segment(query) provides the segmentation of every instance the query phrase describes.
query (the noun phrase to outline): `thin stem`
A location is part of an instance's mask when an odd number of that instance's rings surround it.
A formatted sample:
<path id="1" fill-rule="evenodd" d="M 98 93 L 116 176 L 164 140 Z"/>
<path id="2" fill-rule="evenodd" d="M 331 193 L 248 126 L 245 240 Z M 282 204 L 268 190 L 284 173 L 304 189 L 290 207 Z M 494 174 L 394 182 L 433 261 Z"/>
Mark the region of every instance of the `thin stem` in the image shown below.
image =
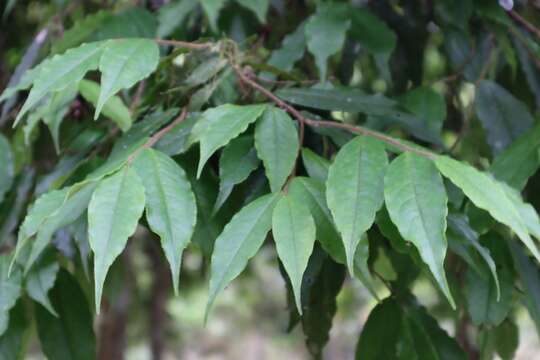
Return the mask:
<path id="1" fill-rule="evenodd" d="M 212 43 L 196 43 L 183 41 L 173 40 L 168 40 L 156 38 L 154 41 L 162 45 L 169 45 L 171 46 L 184 48 L 196 50 L 201 49 L 206 49 L 210 48 L 216 44 Z"/>
<path id="2" fill-rule="evenodd" d="M 528 31 L 534 35 L 540 40 L 540 29 L 537 28 L 532 24 L 520 15 L 519 15 L 516 11 L 512 10 L 508 12 L 509 16 L 513 18 L 514 20 L 520 24 Z"/>
<path id="3" fill-rule="evenodd" d="M 333 121 L 321 120 L 316 120 L 307 118 L 303 115 L 295 108 L 287 103 L 259 84 L 244 73 L 238 66 L 234 66 L 234 69 L 241 81 L 258 91 L 272 101 L 278 106 L 289 113 L 301 123 L 307 125 L 318 128 L 336 128 L 363 135 L 375 138 L 391 145 L 403 151 L 412 152 L 425 157 L 432 159 L 437 155 L 430 151 L 417 148 L 403 143 L 397 139 L 376 131 L 360 126 L 352 125 Z"/>

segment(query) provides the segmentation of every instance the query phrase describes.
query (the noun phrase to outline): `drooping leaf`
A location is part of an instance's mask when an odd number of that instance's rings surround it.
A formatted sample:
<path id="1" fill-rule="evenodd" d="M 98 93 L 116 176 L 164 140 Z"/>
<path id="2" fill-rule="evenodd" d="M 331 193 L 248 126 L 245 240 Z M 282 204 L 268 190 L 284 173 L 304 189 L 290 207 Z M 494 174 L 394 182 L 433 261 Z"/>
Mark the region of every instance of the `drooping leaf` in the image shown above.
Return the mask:
<path id="1" fill-rule="evenodd" d="M 30 242 L 30 249 L 28 258 L 25 264 L 25 273 L 27 273 L 39 256 L 50 242 L 53 236 L 57 230 L 74 222 L 86 211 L 91 197 L 97 184 L 95 183 L 89 183 L 82 186 L 79 190 L 75 191 L 71 194 L 67 194 L 62 204 L 55 212 L 45 219 L 41 225 L 33 242 Z"/>
<path id="2" fill-rule="evenodd" d="M 101 112 L 105 116 L 115 122 L 122 131 L 126 132 L 131 126 L 133 122 L 129 109 L 118 96 L 111 96 L 102 107 Z M 79 89 L 80 93 L 85 100 L 96 106 L 98 101 L 99 95 L 101 91 L 100 85 L 90 80 L 81 80 L 79 84 Z"/>
<path id="3" fill-rule="evenodd" d="M 0 163 L 2 164 L 0 167 L 0 202 L 1 204 L 7 191 L 9 191 L 13 182 L 14 176 L 14 161 L 13 152 L 10 144 L 6 137 L 0 134 Z"/>
<path id="4" fill-rule="evenodd" d="M 354 258 L 355 252 L 362 235 L 370 228 L 375 219 L 375 215 L 383 203 L 383 180 L 388 160 L 383 145 L 374 139 L 366 137 L 357 137 L 341 148 L 329 170 L 328 179 L 326 185 L 326 192 L 327 202 L 337 228 L 342 236 L 349 272 L 354 275 Z"/>
<path id="5" fill-rule="evenodd" d="M 392 30 L 379 18 L 372 13 L 366 8 L 355 8 L 350 9 L 350 15 L 351 23 L 350 32 L 352 38 L 359 41 L 361 45 L 374 54 L 389 56 L 396 46 L 396 36 Z"/>
<path id="6" fill-rule="evenodd" d="M 16 123 L 32 108 L 49 93 L 63 90 L 70 84 L 77 83 L 84 77 L 87 72 L 98 68 L 99 60 L 103 52 L 106 42 L 96 42 L 85 44 L 67 51 L 63 54 L 54 56 L 50 60 L 45 62 L 33 82 L 33 86 L 26 101 L 17 116 Z"/>
<path id="7" fill-rule="evenodd" d="M 221 156 L 219 164 L 219 171 L 220 179 L 219 192 L 214 206 L 213 213 L 217 212 L 230 195 L 234 186 L 244 181 L 259 164 L 259 160 L 257 157 L 255 148 L 253 146 L 253 138 L 244 136 L 232 140 L 224 149 Z"/>
<path id="8" fill-rule="evenodd" d="M 26 348 L 24 345 L 24 340 L 28 333 L 29 323 L 25 315 L 25 310 L 24 303 L 20 300 L 11 310 L 9 313 L 9 324 L 3 335 L 0 330 L 0 359 L 10 360 L 12 359 L 17 360 L 21 360 L 25 359 Z M 0 314 L 0 319 L 3 317 Z"/>
<path id="9" fill-rule="evenodd" d="M 495 283 L 492 278 L 487 279 L 471 269 L 467 271 L 465 283 L 467 309 L 473 323 L 478 326 L 483 324 L 488 325 L 497 326 L 506 318 L 511 307 L 513 280 L 511 275 L 506 268 L 499 268 L 498 275 L 500 287 L 500 299 L 497 299 L 497 295 Z"/>
<path id="10" fill-rule="evenodd" d="M 442 129 L 443 124 L 446 117 L 446 104 L 443 97 L 432 89 L 428 87 L 419 87 L 406 93 L 400 98 L 400 102 L 404 108 L 405 108 L 422 119 L 426 127 L 430 129 L 433 134 L 440 134 Z"/>
<path id="11" fill-rule="evenodd" d="M 534 121 L 525 104 L 514 98 L 512 94 L 494 82 L 487 80 L 483 80 L 479 84 L 475 102 L 476 113 L 487 133 L 487 140 L 492 149 L 493 153 L 497 155 L 507 148 L 515 140 L 522 135 L 533 125 Z"/>
<path id="12" fill-rule="evenodd" d="M 498 155 L 494 160 L 489 170 L 497 180 L 503 181 L 515 188 L 519 190 L 523 189 L 529 179 L 540 167 L 540 125 L 536 125 L 529 131 L 515 141 L 505 150 Z"/>
<path id="13" fill-rule="evenodd" d="M 222 8 L 225 4 L 227 0 L 198 0 L 207 16 L 211 27 L 214 32 L 216 32 L 218 28 L 217 27 L 217 22 L 220 12 Z"/>
<path id="14" fill-rule="evenodd" d="M 381 95 L 370 95 L 355 89 L 334 89 L 312 88 L 287 88 L 276 91 L 276 95 L 284 100 L 297 105 L 330 111 L 340 111 L 365 113 L 371 115 L 387 115 L 393 111 L 395 113 L 397 102 Z"/>
<path id="15" fill-rule="evenodd" d="M 295 300 L 298 312 L 302 315 L 301 291 L 302 279 L 315 243 L 316 230 L 314 221 L 307 206 L 303 203 L 298 201 L 293 196 L 285 195 L 279 200 L 274 209 L 272 219 L 272 231 L 278 255 L 290 279 L 294 293 Z"/>
<path id="16" fill-rule="evenodd" d="M 330 165 L 330 161 L 318 155 L 308 148 L 303 148 L 301 153 L 303 162 L 305 168 L 310 177 L 323 182 L 326 182 L 328 174 L 328 170 Z"/>
<path id="17" fill-rule="evenodd" d="M 235 278 L 243 271 L 246 266 L 249 259 L 254 256 L 261 246 L 266 236 L 272 225 L 272 214 L 275 206 L 280 196 L 279 194 L 268 194 L 257 199 L 252 202 L 239 211 L 226 226 L 215 242 L 211 263 L 211 269 L 209 291 L 209 299 L 206 308 L 206 318 L 217 295 Z"/>
<path id="18" fill-rule="evenodd" d="M 309 208 L 315 222 L 316 228 L 316 237 L 325 251 L 337 262 L 342 264 L 346 264 L 345 252 L 343 243 L 334 225 L 330 211 L 326 203 L 325 190 L 324 182 L 311 178 L 301 177 L 295 177 L 291 182 L 288 188 L 288 194 L 298 202 L 306 204 Z"/>
<path id="19" fill-rule="evenodd" d="M 158 13 L 158 19 L 157 38 L 164 38 L 171 34 L 173 31 L 183 23 L 197 5 L 197 0 L 183 0 L 181 1 L 172 1 L 159 8 Z"/>
<path id="20" fill-rule="evenodd" d="M 199 134 L 200 148 L 200 158 L 196 176 L 199 177 L 205 164 L 212 154 L 221 147 L 226 145 L 233 139 L 246 130 L 249 125 L 256 120 L 266 109 L 266 105 L 252 105 L 242 106 L 227 104 L 205 111 L 202 122 L 199 122 L 193 131 Z"/>
<path id="21" fill-rule="evenodd" d="M 22 273 L 18 267 L 16 267 L 10 271 L 11 256 L 4 254 L 0 256 L 0 336 L 6 331 L 9 321 L 9 310 L 14 307 L 21 294 Z"/>
<path id="22" fill-rule="evenodd" d="M 98 117 L 103 107 L 112 96 L 116 94 L 119 90 L 129 88 L 139 81 L 150 75 L 157 67 L 159 60 L 159 49 L 157 44 L 154 40 L 144 39 L 120 39 L 108 41 L 103 51 L 99 64 L 99 69 L 102 73 L 101 80 L 101 89 L 95 112 L 94 119 Z"/>
<path id="23" fill-rule="evenodd" d="M 270 4 L 270 0 L 236 0 L 238 3 L 250 10 L 254 12 L 261 23 L 266 23 L 266 15 Z"/>
<path id="24" fill-rule="evenodd" d="M 59 269 L 59 265 L 56 261 L 56 258 L 50 253 L 48 253 L 40 259 L 28 274 L 26 280 L 26 290 L 31 298 L 42 305 L 53 315 L 59 316 L 50 302 L 48 294 L 53 287 L 56 280 Z"/>
<path id="25" fill-rule="evenodd" d="M 510 360 L 515 358 L 515 354 L 518 348 L 519 344 L 519 329 L 517 325 L 512 321 L 510 319 L 506 319 L 505 321 L 494 329 L 495 345 L 496 350 L 501 359 L 506 360 Z"/>
<path id="26" fill-rule="evenodd" d="M 144 185 L 146 196 L 146 216 L 151 229 L 160 236 L 164 252 L 170 265 L 174 291 L 178 294 L 178 285 L 183 249 L 188 245 L 194 230 L 196 218 L 196 207 L 195 198 L 189 182 L 183 169 L 173 160 L 164 154 L 152 149 L 144 149 L 137 156 L 134 162 L 134 166 Z"/>
<path id="27" fill-rule="evenodd" d="M 350 26 L 350 20 L 346 19 L 342 11 L 337 6 L 323 3 L 318 6 L 317 13 L 313 15 L 306 21 L 305 32 L 308 50 L 314 55 L 321 81 L 325 82 L 327 77 L 327 62 L 329 57 L 340 51 L 344 44 L 346 33 Z"/>
<path id="28" fill-rule="evenodd" d="M 262 117 L 257 123 L 255 130 L 255 146 L 257 150 L 257 155 L 263 162 L 272 192 L 279 191 L 294 168 L 299 148 L 299 142 L 296 128 L 293 121 L 287 113 L 281 109 L 274 107 L 270 107 L 265 110 Z"/>
<path id="29" fill-rule="evenodd" d="M 138 221 L 142 214 L 145 204 L 145 189 L 140 179 L 133 169 L 127 166 L 115 174 L 101 181 L 92 195 L 88 208 L 88 224 L 89 242 L 94 254 L 95 301 L 96 310 L 99 314 L 103 285 L 109 268 L 125 247 L 128 239 L 135 232 Z"/>
<path id="30" fill-rule="evenodd" d="M 442 179 L 433 163 L 429 160 L 412 153 L 403 153 L 390 164 L 384 180 L 384 198 L 391 219 L 405 240 L 412 242 L 419 252 L 422 259 L 428 266 L 439 286 L 453 307 L 456 307 L 447 282 L 444 267 L 444 260 L 446 255 L 447 245 L 446 235 L 447 197 Z"/>
<path id="31" fill-rule="evenodd" d="M 528 257 L 523 248 L 513 241 L 508 241 L 508 246 L 512 256 L 514 267 L 520 280 L 525 295 L 524 302 L 529 314 L 535 325 L 538 334 L 540 334 L 540 271 L 534 260 Z"/>
<path id="32" fill-rule="evenodd" d="M 27 244 L 29 239 L 37 233 L 45 220 L 49 217 L 57 213 L 63 204 L 69 189 L 65 188 L 61 190 L 56 190 L 43 194 L 36 200 L 30 208 L 22 224 L 19 229 L 17 244 L 13 260 L 17 260 L 22 250 Z"/>
<path id="33" fill-rule="evenodd" d="M 465 194 L 478 208 L 486 210 L 495 219 L 511 228 L 538 260 L 540 261 L 540 254 L 532 240 L 518 209 L 516 209 L 514 202 L 509 198 L 502 184 L 487 174 L 479 171 L 473 167 L 467 164 L 445 156 L 439 156 L 435 159 L 435 163 L 440 172 L 462 190 Z"/>
<path id="34" fill-rule="evenodd" d="M 375 282 L 369 270 L 368 264 L 369 256 L 369 241 L 367 235 L 364 233 L 358 245 L 355 253 L 354 264 L 354 274 L 364 285 L 375 299 L 379 300 L 376 290 Z"/>
<path id="35" fill-rule="evenodd" d="M 285 36 L 279 49 L 273 51 L 268 61 L 268 65 L 272 66 L 275 68 L 285 71 L 289 71 L 293 68 L 295 63 L 302 58 L 305 52 L 306 46 L 305 30 L 304 29 L 305 24 L 303 23 L 297 27 L 295 31 Z M 271 75 L 266 73 L 262 77 Z"/>
<path id="36" fill-rule="evenodd" d="M 63 270 L 58 275 L 56 285 L 51 292 L 51 300 L 54 307 L 58 312 L 58 317 L 53 316 L 44 308 L 38 305 L 35 311 L 38 334 L 42 350 L 49 359 L 70 360 L 90 360 L 96 358 L 96 342 L 93 330 L 93 320 L 84 294 L 74 278 L 67 271 Z"/>

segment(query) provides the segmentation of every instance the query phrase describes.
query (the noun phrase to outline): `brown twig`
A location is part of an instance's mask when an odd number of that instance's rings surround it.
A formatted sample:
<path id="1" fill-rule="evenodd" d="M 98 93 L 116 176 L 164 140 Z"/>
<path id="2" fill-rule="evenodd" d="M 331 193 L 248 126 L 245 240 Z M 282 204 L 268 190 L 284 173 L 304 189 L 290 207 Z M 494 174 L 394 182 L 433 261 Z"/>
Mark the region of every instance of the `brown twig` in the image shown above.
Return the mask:
<path id="1" fill-rule="evenodd" d="M 208 49 L 215 45 L 214 43 L 196 43 L 183 41 L 173 40 L 168 40 L 155 38 L 154 41 L 162 45 L 169 45 L 171 46 L 183 48 L 195 50 L 204 49 Z"/>
<path id="2" fill-rule="evenodd" d="M 233 66 L 236 73 L 242 82 L 253 88 L 265 96 L 272 101 L 278 106 L 289 113 L 302 124 L 317 128 L 336 128 L 359 134 L 366 136 L 372 137 L 391 145 L 403 151 L 412 152 L 431 159 L 437 155 L 427 149 L 425 150 L 405 144 L 394 138 L 373 130 L 360 126 L 352 125 L 333 121 L 323 120 L 316 120 L 308 118 L 301 114 L 298 110 L 281 99 L 249 77 L 237 66 Z"/>
<path id="3" fill-rule="evenodd" d="M 540 30 L 531 23 L 524 18 L 514 10 L 509 10 L 511 11 L 508 11 L 509 16 L 512 18 L 521 25 L 528 31 L 538 38 L 540 41 Z"/>
<path id="4" fill-rule="evenodd" d="M 130 105 L 129 109 L 131 114 L 133 114 L 135 109 L 136 109 L 140 102 L 143 93 L 146 86 L 146 80 L 142 80 L 139 84 L 133 97 L 133 99 Z"/>

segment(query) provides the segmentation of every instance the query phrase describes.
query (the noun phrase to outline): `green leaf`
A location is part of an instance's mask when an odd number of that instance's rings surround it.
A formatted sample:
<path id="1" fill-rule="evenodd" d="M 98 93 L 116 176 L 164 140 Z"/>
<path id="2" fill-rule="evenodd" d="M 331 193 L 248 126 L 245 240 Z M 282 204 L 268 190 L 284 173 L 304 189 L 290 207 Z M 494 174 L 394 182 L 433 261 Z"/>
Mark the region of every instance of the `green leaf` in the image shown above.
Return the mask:
<path id="1" fill-rule="evenodd" d="M 507 318 L 504 322 L 494 329 L 495 343 L 496 350 L 500 357 L 504 360 L 511 360 L 515 358 L 514 356 L 519 345 L 519 328 L 515 323 L 508 319 Z"/>
<path id="2" fill-rule="evenodd" d="M 22 250 L 27 244 L 29 239 L 37 233 L 46 219 L 51 216 L 57 213 L 64 203 L 68 192 L 67 188 L 51 191 L 40 196 L 32 205 L 19 229 L 18 238 L 13 261 L 18 260 Z"/>
<path id="3" fill-rule="evenodd" d="M 515 140 L 526 132 L 532 125 L 534 121 L 530 113 L 525 104 L 514 98 L 512 94 L 494 82 L 487 80 L 482 80 L 479 84 L 475 102 L 476 113 L 487 133 L 487 140 L 492 149 L 493 153 L 497 155 L 507 148 Z"/>
<path id="4" fill-rule="evenodd" d="M 79 47 L 71 49 L 60 55 L 56 55 L 44 63 L 33 82 L 33 86 L 26 101 L 23 106 L 16 119 L 15 124 L 19 122 L 22 117 L 49 93 L 63 90 L 71 84 L 77 83 L 84 77 L 87 72 L 98 68 L 99 60 L 103 52 L 105 46 L 105 42 L 96 42 L 92 43 L 84 44 Z"/>
<path id="5" fill-rule="evenodd" d="M 214 32 L 217 32 L 218 28 L 217 26 L 217 22 L 220 12 L 222 8 L 225 4 L 227 0 L 199 0 L 199 1 L 209 21 L 211 27 Z"/>
<path id="6" fill-rule="evenodd" d="M 255 13 L 258 19 L 262 24 L 266 23 L 266 15 L 270 4 L 269 0 L 235 0 L 241 5 Z"/>
<path id="7" fill-rule="evenodd" d="M 46 308 L 49 312 L 55 316 L 59 316 L 49 300 L 48 293 L 53 287 L 56 280 L 59 269 L 59 265 L 52 253 L 48 253 L 40 259 L 28 274 L 26 280 L 26 290 L 31 298 Z"/>
<path id="8" fill-rule="evenodd" d="M 396 102 L 388 98 L 381 95 L 369 95 L 355 89 L 333 89 L 311 88 L 285 88 L 277 91 L 276 95 L 286 101 L 297 105 L 309 107 L 322 110 L 333 111 L 358 112 L 373 115 L 379 115 L 384 116 L 396 111 Z"/>
<path id="9" fill-rule="evenodd" d="M 16 305 L 11 310 L 9 314 L 9 323 L 8 327 L 3 334 L 0 335 L 0 359 L 11 360 L 21 360 L 25 359 L 25 353 L 27 349 L 25 345 L 25 340 L 28 336 L 29 323 L 27 320 L 25 315 L 26 311 L 23 301 L 18 301 Z"/>
<path id="10" fill-rule="evenodd" d="M 266 105 L 252 105 L 242 106 L 227 104 L 206 111 L 203 115 L 202 125 L 197 124 L 192 130 L 199 136 L 200 146 L 200 158 L 197 173 L 197 178 L 199 178 L 205 164 L 215 151 L 229 143 L 229 141 L 235 138 L 246 130 L 249 125 L 256 120 L 266 109 Z"/>
<path id="11" fill-rule="evenodd" d="M 53 316 L 44 308 L 38 305 L 35 311 L 38 335 L 43 352 L 49 359 L 68 360 L 90 360 L 96 358 L 96 342 L 93 330 L 93 320 L 84 294 L 74 278 L 67 271 L 63 270 L 58 275 L 56 285 L 51 292 L 51 298 L 53 306 L 58 312 L 58 317 Z"/>
<path id="12" fill-rule="evenodd" d="M 197 0 L 183 0 L 181 1 L 170 2 L 159 8 L 158 13 L 158 21 L 157 38 L 164 38 L 171 34 L 178 27 L 184 22 L 197 5 Z"/>
<path id="13" fill-rule="evenodd" d="M 307 206 L 303 203 L 298 201 L 292 196 L 286 195 L 279 200 L 274 209 L 272 219 L 272 232 L 279 258 L 285 269 L 291 282 L 298 312 L 302 315 L 301 291 L 302 279 L 314 246 L 316 230 L 314 221 Z"/>
<path id="14" fill-rule="evenodd" d="M 315 179 L 303 177 L 295 177 L 291 182 L 288 188 L 288 194 L 298 202 L 306 204 L 309 208 L 316 225 L 316 237 L 326 252 L 337 262 L 342 264 L 346 263 L 345 251 L 342 242 L 333 222 L 331 213 L 326 204 L 325 189 L 324 183 Z"/>
<path id="15" fill-rule="evenodd" d="M 277 202 L 280 196 L 279 194 L 268 194 L 255 200 L 240 210 L 225 227 L 223 231 L 216 240 L 215 243 L 211 261 L 211 269 L 209 291 L 209 299 L 206 308 L 206 319 L 217 295 L 235 278 L 243 271 L 247 264 L 248 260 L 255 255 L 265 240 L 266 236 L 272 225 L 272 213 Z"/>
<path id="16" fill-rule="evenodd" d="M 14 176 L 14 158 L 12 149 L 10 144 L 6 137 L 0 134 L 0 162 L 3 166 L 0 166 L 0 204 L 3 200 L 6 192 L 10 190 L 13 182 Z"/>
<path id="17" fill-rule="evenodd" d="M 439 93 L 428 87 L 418 87 L 404 94 L 399 100 L 401 105 L 410 112 L 419 116 L 426 127 L 428 127 L 433 134 L 440 134 L 447 115 L 445 99 Z"/>
<path id="18" fill-rule="evenodd" d="M 150 75 L 156 68 L 159 62 L 159 48 L 157 44 L 154 40 L 146 39 L 121 39 L 108 41 L 103 51 L 99 64 L 99 69 L 102 73 L 101 80 L 101 89 L 95 112 L 94 119 L 97 119 L 101 110 L 108 100 L 120 90 L 129 88 L 139 81 Z"/>
<path id="19" fill-rule="evenodd" d="M 94 192 L 88 207 L 88 224 L 89 242 L 94 254 L 95 301 L 96 310 L 99 314 L 103 286 L 108 270 L 118 255 L 123 251 L 128 239 L 135 231 L 145 206 L 145 189 L 138 175 L 129 167 L 125 167 L 113 175 L 101 181 Z"/>
<path id="20" fill-rule="evenodd" d="M 302 58 L 305 52 L 306 44 L 304 24 L 303 23 L 297 27 L 295 31 L 285 36 L 279 49 L 273 51 L 268 61 L 268 65 L 272 66 L 275 68 L 285 71 L 289 71 L 293 69 L 295 63 Z M 272 74 L 265 73 L 264 76 L 269 76 Z"/>
<path id="21" fill-rule="evenodd" d="M 30 252 L 25 265 L 25 273 L 28 272 L 36 260 L 50 242 L 52 237 L 57 230 L 77 220 L 86 210 L 93 192 L 96 187 L 97 183 L 89 183 L 81 186 L 79 190 L 66 195 L 62 204 L 57 210 L 43 221 L 38 231 L 34 241 L 30 243 Z"/>
<path id="22" fill-rule="evenodd" d="M 540 271 L 536 263 L 526 255 L 525 251 L 514 241 L 508 241 L 508 245 L 512 256 L 514 267 L 520 280 L 525 296 L 523 297 L 524 303 L 536 327 L 537 333 L 540 334 Z"/>
<path id="23" fill-rule="evenodd" d="M 341 9 L 334 4 L 329 4 L 323 3 L 318 6 L 317 13 L 313 15 L 306 21 L 305 32 L 308 50 L 314 55 L 316 64 L 319 71 L 321 81 L 325 83 L 327 76 L 327 59 L 341 50 L 345 41 L 346 33 L 350 26 L 350 20 L 346 19 Z"/>
<path id="24" fill-rule="evenodd" d="M 465 289 L 467 309 L 472 321 L 476 326 L 485 325 L 498 326 L 507 316 L 511 307 L 513 284 L 513 280 L 511 275 L 506 268 L 499 268 L 498 275 L 500 287 L 500 299 L 497 299 L 496 285 L 492 278 L 487 279 L 476 272 L 469 268 L 466 275 L 465 282 Z"/>
<path id="25" fill-rule="evenodd" d="M 111 96 L 103 106 L 101 110 L 104 116 L 110 119 L 117 124 L 120 129 L 125 132 L 130 128 L 133 122 L 130 112 L 126 105 L 123 102 L 119 96 Z M 99 84 L 90 80 L 81 80 L 79 84 L 79 90 L 82 97 L 93 105 L 96 106 L 101 89 Z"/>
<path id="26" fill-rule="evenodd" d="M 401 310 L 396 302 L 389 297 L 376 306 L 371 312 L 362 330 L 356 349 L 355 359 L 360 360 L 399 359 L 397 346 L 395 344 L 399 342 L 401 337 L 405 341 L 403 334 L 400 330 L 402 319 Z M 387 325 L 392 323 L 392 327 Z"/>
<path id="27" fill-rule="evenodd" d="M 361 45 L 373 54 L 381 54 L 389 56 L 396 46 L 397 38 L 393 31 L 378 17 L 373 14 L 366 8 L 355 8 L 350 9 L 351 27 L 350 32 L 352 38 L 359 41 Z"/>
<path id="28" fill-rule="evenodd" d="M 369 256 L 369 241 L 367 235 L 364 233 L 358 245 L 355 253 L 354 264 L 354 274 L 364 285 L 376 300 L 380 301 L 376 291 L 375 282 L 369 270 L 368 264 Z"/>
<path id="29" fill-rule="evenodd" d="M 158 151 L 150 149 L 144 149 L 137 156 L 133 164 L 144 185 L 146 197 L 146 217 L 151 230 L 160 236 L 164 252 L 170 265 L 174 291 L 178 294 L 178 285 L 183 251 L 190 241 L 195 226 L 197 211 L 194 194 L 184 171 L 173 159 Z"/>
<path id="30" fill-rule="evenodd" d="M 490 168 L 490 171 L 496 179 L 507 183 L 511 186 L 519 190 L 524 188 L 528 180 L 540 167 L 540 124 L 538 124 L 514 142 L 505 150 L 496 156 Z"/>
<path id="31" fill-rule="evenodd" d="M 305 168 L 307 172 L 310 177 L 323 182 L 326 182 L 330 165 L 330 161 L 318 155 L 308 148 L 303 148 L 301 152 L 303 163 Z"/>
<path id="32" fill-rule="evenodd" d="M 299 148 L 299 142 L 296 128 L 294 122 L 286 112 L 281 109 L 274 107 L 270 107 L 265 110 L 262 117 L 257 123 L 255 130 L 255 146 L 259 157 L 263 162 L 272 192 L 279 191 L 282 187 L 294 168 Z"/>
<path id="33" fill-rule="evenodd" d="M 428 266 L 435 279 L 452 306 L 456 307 L 448 285 L 444 269 L 444 263 L 447 247 L 446 233 L 447 197 L 442 178 L 433 163 L 427 159 L 411 153 L 403 153 L 394 160 L 390 165 L 384 180 L 384 197 L 390 217 L 404 239 L 413 243 L 418 250 L 422 259 Z"/>
<path id="34" fill-rule="evenodd" d="M 439 156 L 435 159 L 435 163 L 440 172 L 462 190 L 475 206 L 481 209 L 488 211 L 493 218 L 501 223 L 506 225 L 511 228 L 538 260 L 540 261 L 540 253 L 530 237 L 527 227 L 513 201 L 508 196 L 503 185 L 487 174 L 479 171 L 473 167 L 467 164 L 445 156 Z"/>
<path id="35" fill-rule="evenodd" d="M 357 137 L 341 148 L 329 170 L 328 179 L 326 185 L 326 193 L 327 201 L 337 228 L 342 236 L 348 267 L 350 274 L 354 275 L 354 258 L 356 249 L 362 236 L 373 224 L 376 212 L 380 209 L 383 203 L 383 180 L 388 161 L 384 147 L 380 142 L 368 137 Z"/>
<path id="36" fill-rule="evenodd" d="M 257 157 L 255 148 L 253 146 L 253 138 L 246 136 L 233 139 L 224 149 L 221 155 L 219 165 L 219 171 L 220 179 L 219 192 L 214 205 L 213 214 L 217 212 L 230 195 L 234 186 L 246 180 L 253 170 L 257 168 L 259 164 L 259 160 Z"/>
<path id="37" fill-rule="evenodd" d="M 11 256 L 4 254 L 0 256 L 0 336 L 5 332 L 8 326 L 10 309 L 14 307 L 18 299 L 21 295 L 21 289 L 22 275 L 20 269 L 17 267 L 11 271 L 10 268 Z"/>

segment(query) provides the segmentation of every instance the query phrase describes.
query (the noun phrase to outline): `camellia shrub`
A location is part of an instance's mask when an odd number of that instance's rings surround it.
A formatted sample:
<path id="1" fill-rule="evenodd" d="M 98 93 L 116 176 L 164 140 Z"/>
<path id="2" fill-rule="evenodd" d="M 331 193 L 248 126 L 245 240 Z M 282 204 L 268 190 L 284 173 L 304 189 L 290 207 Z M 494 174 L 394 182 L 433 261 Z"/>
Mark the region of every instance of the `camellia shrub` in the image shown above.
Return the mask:
<path id="1" fill-rule="evenodd" d="M 336 299 L 345 281 L 360 282 L 377 301 L 358 337 L 356 359 L 513 359 L 519 340 L 518 314 L 525 310 L 540 330 L 539 217 L 535 208 L 540 205 L 540 125 L 534 116 L 540 105 L 540 14 L 538 2 L 482 0 L 384 0 L 362 1 L 266 0 L 76 1 L 10 1 L 5 2 L 2 29 L 2 109 L 0 121 L 0 359 L 24 359 L 30 333 L 36 335 L 48 359 L 116 358 L 96 349 L 95 321 L 122 299 L 107 292 L 116 266 L 130 256 L 129 238 L 141 231 L 147 244 L 158 244 L 157 260 L 166 264 L 168 287 L 155 298 L 183 293 L 182 258 L 191 252 L 202 254 L 201 271 L 208 280 L 207 319 L 217 298 L 247 267 L 263 246 L 273 250 L 276 270 L 285 278 L 291 328 L 302 327 L 308 350 L 316 359 L 322 357 L 337 308 Z M 414 288 L 420 282 L 432 287 L 436 298 L 424 299 Z M 31 15 L 34 39 L 23 28 Z"/>

